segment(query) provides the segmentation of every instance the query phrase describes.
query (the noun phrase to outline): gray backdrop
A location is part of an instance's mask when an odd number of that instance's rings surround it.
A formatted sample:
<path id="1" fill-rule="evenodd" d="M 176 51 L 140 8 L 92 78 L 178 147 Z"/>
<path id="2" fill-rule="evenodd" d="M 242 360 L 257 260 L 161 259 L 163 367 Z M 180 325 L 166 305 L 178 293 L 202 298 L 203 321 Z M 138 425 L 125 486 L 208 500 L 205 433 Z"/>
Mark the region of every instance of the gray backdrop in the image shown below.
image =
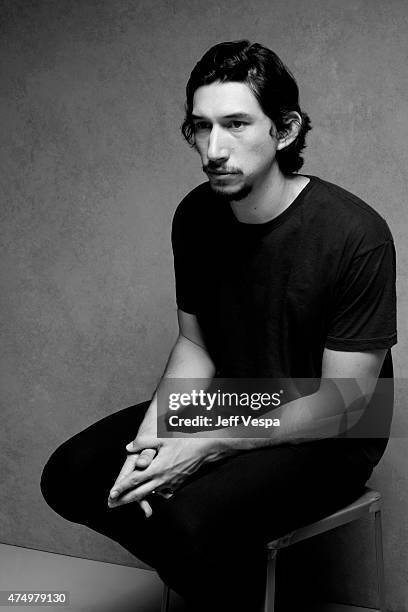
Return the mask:
<path id="1" fill-rule="evenodd" d="M 406 211 L 408 6 L 405 0 L 256 0 L 248 1 L 180 0 L 39 0 L 30 2 L 5 0 L 1 1 L 0 102 L 2 192 L 1 211 L 1 433 L 2 481 L 0 506 L 1 542 L 97 559 L 138 564 L 123 548 L 83 527 L 66 522 L 50 510 L 39 493 L 39 475 L 48 455 L 66 438 L 113 411 L 150 397 L 177 333 L 169 229 L 174 208 L 185 193 L 203 179 L 199 160 L 180 137 L 185 82 L 195 62 L 212 43 L 245 37 L 272 47 L 292 69 L 301 88 L 301 103 L 313 120 L 304 170 L 341 184 L 373 205 L 389 221 L 398 249 L 399 343 L 393 352 L 398 377 L 407 373 Z M 372 482 L 385 496 L 384 532 L 389 606 L 396 612 L 408 609 L 407 561 L 408 497 L 405 436 L 392 440 Z M 332 598 L 363 605 L 375 604 L 372 533 L 364 522 L 331 537 L 332 573 L 327 578 Z M 396 426 L 407 429 L 404 392 L 398 392 Z"/>

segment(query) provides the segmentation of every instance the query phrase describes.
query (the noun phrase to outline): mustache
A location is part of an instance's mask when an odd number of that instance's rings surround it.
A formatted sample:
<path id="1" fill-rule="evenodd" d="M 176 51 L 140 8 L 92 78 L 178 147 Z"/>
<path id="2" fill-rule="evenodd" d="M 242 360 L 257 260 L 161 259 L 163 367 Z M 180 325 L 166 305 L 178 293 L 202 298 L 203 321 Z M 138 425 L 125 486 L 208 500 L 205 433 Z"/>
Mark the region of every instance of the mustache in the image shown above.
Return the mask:
<path id="1" fill-rule="evenodd" d="M 242 172 L 237 168 L 231 167 L 233 168 L 227 168 L 220 164 L 219 164 L 211 162 L 210 163 L 203 165 L 202 168 L 204 173 L 213 172 L 217 173 L 234 174 L 242 174 Z"/>

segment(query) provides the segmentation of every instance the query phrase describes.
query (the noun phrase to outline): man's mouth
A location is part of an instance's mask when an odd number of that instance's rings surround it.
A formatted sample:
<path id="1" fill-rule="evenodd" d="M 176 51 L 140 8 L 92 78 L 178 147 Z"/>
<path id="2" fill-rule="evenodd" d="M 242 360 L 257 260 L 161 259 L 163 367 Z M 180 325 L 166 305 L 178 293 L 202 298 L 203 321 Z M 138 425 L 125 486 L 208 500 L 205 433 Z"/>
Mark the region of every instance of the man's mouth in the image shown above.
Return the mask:
<path id="1" fill-rule="evenodd" d="M 208 175 L 212 175 L 221 176 L 239 174 L 236 172 L 232 172 L 225 170 L 214 170 L 206 169 L 205 171 Z"/>

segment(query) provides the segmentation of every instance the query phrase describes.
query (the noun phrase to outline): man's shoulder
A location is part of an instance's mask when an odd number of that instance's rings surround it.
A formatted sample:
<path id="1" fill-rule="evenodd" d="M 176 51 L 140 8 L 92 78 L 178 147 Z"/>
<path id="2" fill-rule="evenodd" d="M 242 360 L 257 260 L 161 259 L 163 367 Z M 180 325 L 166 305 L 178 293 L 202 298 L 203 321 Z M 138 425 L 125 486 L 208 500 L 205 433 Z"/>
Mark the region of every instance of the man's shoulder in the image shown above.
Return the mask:
<path id="1" fill-rule="evenodd" d="M 208 180 L 193 188 L 180 202 L 177 207 L 175 213 L 175 218 L 195 216 L 195 215 L 205 213 L 211 207 L 214 197 L 211 191 Z"/>
<path id="2" fill-rule="evenodd" d="M 317 177 L 310 177 L 314 182 L 314 189 L 310 190 L 308 206 L 306 208 L 312 218 L 319 219 L 320 223 L 333 232 L 337 237 L 347 239 L 347 242 L 355 242 L 360 249 L 369 250 L 392 240 L 392 235 L 387 223 L 380 213 L 358 196 L 335 184 Z"/>

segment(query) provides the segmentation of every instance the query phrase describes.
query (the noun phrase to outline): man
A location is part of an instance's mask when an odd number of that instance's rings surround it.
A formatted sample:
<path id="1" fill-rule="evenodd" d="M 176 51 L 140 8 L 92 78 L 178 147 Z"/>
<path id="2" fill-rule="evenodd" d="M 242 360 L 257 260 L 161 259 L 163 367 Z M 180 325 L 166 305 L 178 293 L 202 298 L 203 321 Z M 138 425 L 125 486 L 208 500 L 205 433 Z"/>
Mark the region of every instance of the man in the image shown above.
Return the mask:
<path id="1" fill-rule="evenodd" d="M 367 204 L 340 188 L 314 177 L 298 174 L 307 131 L 311 128 L 309 118 L 299 107 L 297 83 L 277 56 L 261 45 L 240 41 L 215 45 L 199 61 L 189 78 L 183 134 L 198 153 L 208 180 L 190 193 L 176 210 L 172 235 L 180 332 L 158 390 L 170 379 L 307 379 L 320 381 L 313 392 L 300 393 L 267 413 L 279 417 L 280 426 L 263 437 L 248 437 L 243 427 L 232 433 L 233 426 L 173 437 L 157 437 L 157 391 L 151 402 L 113 413 L 66 442 L 52 455 L 42 475 L 42 490 L 47 501 L 59 514 L 107 535 L 156 568 L 163 580 L 187 599 L 194 610 L 257 610 L 262 601 L 266 542 L 343 506 L 358 495 L 385 449 L 393 398 L 383 392 L 377 379 L 392 379 L 391 347 L 396 341 L 395 312 L 395 254 L 392 236 L 384 220 Z"/>

